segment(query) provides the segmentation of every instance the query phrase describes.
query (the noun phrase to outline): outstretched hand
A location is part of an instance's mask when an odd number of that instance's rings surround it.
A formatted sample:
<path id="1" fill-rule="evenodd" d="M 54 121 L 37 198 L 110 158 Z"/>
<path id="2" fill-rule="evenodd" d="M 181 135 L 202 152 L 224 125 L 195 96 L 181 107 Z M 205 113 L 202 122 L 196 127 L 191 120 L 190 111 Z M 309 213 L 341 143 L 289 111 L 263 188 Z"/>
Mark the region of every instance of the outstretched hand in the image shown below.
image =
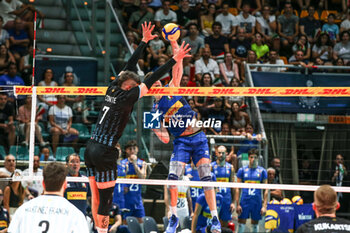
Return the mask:
<path id="1" fill-rule="evenodd" d="M 181 45 L 181 47 L 177 49 L 175 48 L 173 59 L 177 62 L 181 62 L 183 59 L 183 58 L 187 57 L 191 57 L 192 56 L 187 53 L 192 49 L 190 47 L 189 49 L 189 44 L 186 44 L 186 46 L 184 41 Z"/>
<path id="2" fill-rule="evenodd" d="M 152 25 L 151 22 L 147 23 L 148 22 L 144 22 L 141 26 L 142 26 L 142 30 L 143 36 L 142 41 L 145 41 L 143 42 L 148 43 L 148 41 L 152 40 L 158 36 L 156 35 L 152 35 L 152 32 L 155 26 L 156 25 Z"/>

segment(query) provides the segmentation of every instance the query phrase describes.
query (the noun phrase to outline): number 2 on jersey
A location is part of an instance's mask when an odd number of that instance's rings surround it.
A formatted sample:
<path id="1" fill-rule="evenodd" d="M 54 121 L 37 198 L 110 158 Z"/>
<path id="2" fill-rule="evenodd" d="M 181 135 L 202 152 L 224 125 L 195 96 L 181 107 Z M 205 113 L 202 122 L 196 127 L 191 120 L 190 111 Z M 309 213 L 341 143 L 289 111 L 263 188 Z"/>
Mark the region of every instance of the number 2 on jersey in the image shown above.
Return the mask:
<path id="1" fill-rule="evenodd" d="M 106 106 L 104 106 L 102 110 L 104 112 L 102 117 L 100 121 L 99 120 L 99 124 L 101 124 L 105 117 L 107 113 L 110 109 L 110 107 Z"/>
<path id="2" fill-rule="evenodd" d="M 49 222 L 45 220 L 44 220 L 40 222 L 39 223 L 39 227 L 42 227 L 45 223 L 45 227 L 44 225 L 45 229 L 41 232 L 43 233 L 47 233 L 49 229 Z"/>

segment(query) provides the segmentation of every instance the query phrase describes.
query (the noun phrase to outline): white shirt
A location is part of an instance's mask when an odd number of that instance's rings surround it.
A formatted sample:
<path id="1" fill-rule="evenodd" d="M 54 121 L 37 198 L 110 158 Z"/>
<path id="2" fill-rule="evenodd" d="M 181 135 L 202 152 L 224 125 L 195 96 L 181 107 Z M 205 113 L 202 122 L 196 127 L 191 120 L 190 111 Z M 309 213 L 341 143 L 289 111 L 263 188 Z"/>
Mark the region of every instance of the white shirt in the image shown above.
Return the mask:
<path id="1" fill-rule="evenodd" d="M 54 116 L 54 120 L 57 125 L 63 129 L 67 129 L 68 122 L 71 117 L 73 117 L 72 109 L 69 106 L 65 105 L 65 107 L 61 109 L 62 108 L 57 107 L 57 105 L 53 105 L 49 110 L 49 116 Z"/>
<path id="2" fill-rule="evenodd" d="M 13 233 L 31 233 L 35 232 L 58 233 L 88 233 L 89 231 L 86 219 L 83 213 L 63 197 L 54 195 L 42 195 L 27 202 L 18 208 L 14 215 L 9 227 L 8 232 Z"/>
<path id="3" fill-rule="evenodd" d="M 350 20 L 348 19 L 344 20 L 341 24 L 340 27 L 346 29 L 344 30 L 349 30 L 350 28 Z"/>
<path id="4" fill-rule="evenodd" d="M 166 15 L 164 14 L 163 9 L 161 9 L 157 11 L 154 18 L 154 21 L 160 21 L 161 25 L 163 26 L 167 24 L 167 23 L 176 22 L 177 22 L 177 16 L 175 12 L 171 10 L 168 11 L 170 12 Z"/>
<path id="5" fill-rule="evenodd" d="M 187 192 L 189 188 L 189 186 L 177 186 L 178 192 L 177 210 L 177 214 L 179 218 L 184 218 L 189 215 L 189 211 L 187 197 Z M 183 181 L 190 181 L 190 180 L 187 176 L 183 176 Z"/>
<path id="6" fill-rule="evenodd" d="M 217 21 L 221 23 L 222 25 L 222 33 L 225 34 L 230 34 L 231 32 L 231 27 L 233 26 L 237 26 L 236 21 L 236 17 L 234 16 L 230 13 L 227 13 L 229 14 L 225 16 L 222 12 L 221 14 L 217 15 L 215 19 L 215 21 Z"/>
<path id="7" fill-rule="evenodd" d="M 30 181 L 26 180 L 28 181 L 21 181 L 22 185 L 24 188 L 29 187 L 32 189 L 36 190 L 38 193 L 38 195 L 41 195 L 43 192 L 43 188 L 42 181 L 34 180 L 35 181 Z M 43 170 L 40 168 L 38 168 L 37 172 L 33 172 L 33 175 L 36 176 L 42 176 L 43 174 Z M 25 169 L 22 175 L 25 176 L 29 176 L 29 169 Z"/>
<path id="8" fill-rule="evenodd" d="M 267 72 L 279 72 L 287 70 L 285 69 L 287 68 L 279 67 L 262 67 L 262 71 Z M 276 61 L 276 65 L 284 65 L 284 61 L 281 59 L 277 59 Z M 270 64 L 270 62 L 266 62 L 268 63 L 264 63 L 266 64 Z"/>
<path id="9" fill-rule="evenodd" d="M 16 15 L 12 14 L 8 14 L 11 12 L 15 10 L 20 7 L 23 3 L 21 1 L 17 0 L 11 0 L 11 2 L 9 3 L 5 0 L 1 1 L 0 2 L 0 14 L 3 18 L 4 22 L 3 25 L 5 25 L 8 21 L 15 20 Z"/>
<path id="10" fill-rule="evenodd" d="M 243 17 L 243 13 L 242 13 L 237 16 L 236 15 L 237 25 L 241 28 L 245 28 L 247 33 L 251 33 L 253 28 L 255 27 L 256 22 L 256 18 L 253 16 L 249 14 L 250 15 L 246 18 Z"/>
<path id="11" fill-rule="evenodd" d="M 203 58 L 201 58 L 195 62 L 195 74 L 199 74 L 210 73 L 213 81 L 215 80 L 215 78 L 214 74 L 220 75 L 219 67 L 216 61 L 210 58 L 209 57 L 209 61 L 207 65 L 204 63 Z"/>
<path id="12" fill-rule="evenodd" d="M 265 34 L 266 35 L 271 36 L 273 33 L 268 22 L 261 16 L 259 17 L 257 17 L 256 20 L 261 25 L 261 29 Z M 271 15 L 273 16 L 269 16 L 269 22 L 273 22 L 277 20 L 276 19 L 275 15 Z"/>

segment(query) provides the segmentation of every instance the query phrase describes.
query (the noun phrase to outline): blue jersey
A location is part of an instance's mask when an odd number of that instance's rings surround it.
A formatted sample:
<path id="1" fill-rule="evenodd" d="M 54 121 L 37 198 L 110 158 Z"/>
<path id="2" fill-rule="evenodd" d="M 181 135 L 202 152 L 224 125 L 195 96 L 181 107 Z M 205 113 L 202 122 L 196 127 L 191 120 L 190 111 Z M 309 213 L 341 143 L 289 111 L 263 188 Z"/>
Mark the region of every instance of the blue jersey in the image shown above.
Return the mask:
<path id="1" fill-rule="evenodd" d="M 67 182 L 67 187 L 64 193 L 64 197 L 76 207 L 85 215 L 86 215 L 87 204 L 87 198 L 91 196 L 91 192 L 89 187 L 89 183 L 79 182 Z M 85 176 L 81 176 L 79 173 L 79 177 L 83 177 Z"/>
<path id="2" fill-rule="evenodd" d="M 205 198 L 205 196 L 206 195 L 202 194 L 198 197 L 197 202 L 201 207 L 202 205 L 202 209 L 198 218 L 196 229 L 197 230 L 198 230 L 211 224 L 211 220 L 212 218 L 210 210 Z M 217 210 L 219 213 L 221 208 L 223 199 L 222 195 L 218 194 L 216 194 L 216 200 Z"/>
<path id="3" fill-rule="evenodd" d="M 143 207 L 141 192 L 141 190 L 142 186 L 138 184 L 126 184 L 125 186 L 127 187 L 128 191 L 125 195 L 125 207 L 129 209 L 142 209 Z M 121 164 L 124 164 L 126 168 L 126 178 L 129 179 L 138 179 L 138 176 L 135 170 L 134 165 L 127 159 L 121 160 Z M 141 170 L 143 163 L 142 159 L 137 159 L 137 165 Z"/>
<path id="4" fill-rule="evenodd" d="M 232 165 L 227 162 L 226 161 L 224 166 L 222 166 L 218 165 L 216 161 L 215 161 L 211 163 L 213 173 L 215 174 L 218 183 L 219 182 L 228 182 L 232 181 L 230 180 L 232 175 Z M 219 192 L 224 198 L 224 202 L 230 202 L 231 204 L 232 197 L 231 192 L 231 188 L 227 188 L 221 187 L 223 188 L 219 188 Z"/>
<path id="5" fill-rule="evenodd" d="M 267 174 L 266 170 L 262 167 L 258 166 L 257 168 L 250 168 L 247 166 L 243 166 L 245 167 L 240 168 L 237 173 L 237 178 L 242 179 L 240 180 L 244 183 L 264 183 L 267 178 Z M 245 200 L 256 200 L 260 202 L 261 202 L 261 190 L 259 189 L 250 188 L 248 189 L 246 188 L 242 190 L 242 201 Z"/>
<path id="6" fill-rule="evenodd" d="M 125 204 L 124 191 L 125 184 L 118 183 L 118 179 L 117 181 L 114 189 L 113 198 L 113 203 L 116 203 L 121 209 L 124 208 L 125 208 Z M 118 178 L 126 178 L 126 165 L 124 164 L 119 164 L 117 165 L 118 171 Z"/>
<path id="7" fill-rule="evenodd" d="M 192 186 L 190 188 L 191 199 L 192 201 L 192 207 L 193 211 L 195 209 L 195 205 L 198 197 L 203 193 L 203 191 L 202 187 Z M 191 166 L 191 164 L 186 164 L 185 169 L 185 175 L 191 175 L 190 181 L 200 181 L 199 175 L 198 172 L 199 171 L 195 168 L 194 170 Z"/>
<path id="8" fill-rule="evenodd" d="M 158 110 L 159 110 L 161 114 L 160 119 L 164 127 L 168 128 L 169 132 L 176 137 L 181 135 L 185 131 L 189 124 L 196 114 L 192 109 L 185 99 L 181 96 L 163 96 L 159 101 L 159 102 L 154 104 L 153 107 L 152 112 Z"/>

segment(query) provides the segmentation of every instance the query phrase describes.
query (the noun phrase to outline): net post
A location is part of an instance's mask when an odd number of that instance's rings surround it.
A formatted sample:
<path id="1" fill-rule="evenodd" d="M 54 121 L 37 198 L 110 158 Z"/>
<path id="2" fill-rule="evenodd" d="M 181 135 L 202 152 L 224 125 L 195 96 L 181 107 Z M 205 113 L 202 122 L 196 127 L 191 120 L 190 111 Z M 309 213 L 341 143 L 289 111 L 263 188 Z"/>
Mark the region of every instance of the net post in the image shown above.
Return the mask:
<path id="1" fill-rule="evenodd" d="M 37 87 L 33 86 L 32 89 L 32 101 L 31 112 L 30 131 L 29 150 L 29 177 L 33 178 L 33 166 L 34 156 L 35 138 L 35 125 L 36 113 L 37 95 Z"/>

